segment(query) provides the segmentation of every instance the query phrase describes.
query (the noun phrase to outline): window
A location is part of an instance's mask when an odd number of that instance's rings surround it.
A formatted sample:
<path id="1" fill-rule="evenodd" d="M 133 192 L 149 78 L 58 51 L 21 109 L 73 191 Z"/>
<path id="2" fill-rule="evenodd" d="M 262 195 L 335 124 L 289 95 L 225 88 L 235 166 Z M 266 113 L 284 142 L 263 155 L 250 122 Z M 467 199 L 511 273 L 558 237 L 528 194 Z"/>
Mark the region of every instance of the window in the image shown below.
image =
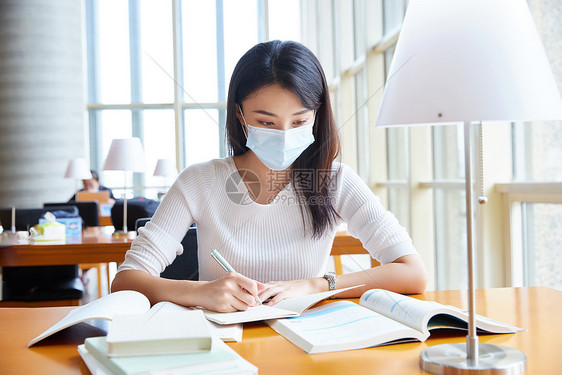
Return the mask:
<path id="1" fill-rule="evenodd" d="M 120 0 L 112 1 L 86 0 L 86 19 L 88 106 L 91 166 L 98 171 L 104 184 L 113 188 L 119 198 L 124 184 L 122 173 L 101 170 L 113 137 L 140 137 L 146 156 L 146 171 L 130 177 L 127 186 L 135 186 L 127 195 L 155 198 L 162 187 L 169 186 L 170 182 L 152 175 L 157 159 L 164 158 L 176 160 L 179 170 L 191 164 L 227 155 L 224 134 L 226 98 L 230 76 L 237 61 L 247 50 L 260 41 L 272 39 L 285 39 L 300 40 L 300 2 L 296 0 L 247 0 L 227 1 L 221 0 L 200 2 L 195 0 L 151 1 L 147 0 L 131 1 Z"/>
<path id="2" fill-rule="evenodd" d="M 429 289 L 454 289 L 467 287 L 466 252 L 466 216 L 462 128 L 453 126 L 431 126 L 378 129 L 374 127 L 383 87 L 392 58 L 408 2 L 393 0 L 356 0 L 343 2 L 303 1 L 307 22 L 303 30 L 303 41 L 316 52 L 329 77 L 331 98 L 338 116 L 343 144 L 343 160 L 358 172 L 409 232 L 429 271 Z M 557 271 L 561 266 L 553 250 L 562 238 L 562 209 L 562 142 L 561 123 L 548 122 L 486 126 L 482 130 L 483 170 L 477 160 L 481 146 L 474 145 L 476 192 L 481 186 L 490 199 L 487 205 L 475 208 L 475 248 L 477 252 L 477 284 L 481 287 L 520 285 L 544 285 L 562 288 Z M 561 53 L 558 47 L 560 36 L 550 25 L 556 24 L 562 4 L 551 2 L 547 6 L 534 0 L 528 0 L 560 88 L 562 86 Z M 505 211 L 504 200 L 511 203 L 509 212 Z M 475 139 L 481 134 L 475 129 Z"/>

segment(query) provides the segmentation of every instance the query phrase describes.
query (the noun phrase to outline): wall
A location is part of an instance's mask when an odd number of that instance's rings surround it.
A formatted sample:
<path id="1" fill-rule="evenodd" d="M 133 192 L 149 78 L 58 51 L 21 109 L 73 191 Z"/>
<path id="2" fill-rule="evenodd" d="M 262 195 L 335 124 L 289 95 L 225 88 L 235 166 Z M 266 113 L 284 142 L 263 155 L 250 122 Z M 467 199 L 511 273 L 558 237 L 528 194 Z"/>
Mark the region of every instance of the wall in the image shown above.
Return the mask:
<path id="1" fill-rule="evenodd" d="M 21 1 L 0 1 L 0 207 L 40 207 L 44 201 L 67 201 L 76 187 L 76 181 L 63 178 L 68 159 L 86 156 L 83 83 L 82 36 L 82 2 L 73 0 L 31 0 Z"/>

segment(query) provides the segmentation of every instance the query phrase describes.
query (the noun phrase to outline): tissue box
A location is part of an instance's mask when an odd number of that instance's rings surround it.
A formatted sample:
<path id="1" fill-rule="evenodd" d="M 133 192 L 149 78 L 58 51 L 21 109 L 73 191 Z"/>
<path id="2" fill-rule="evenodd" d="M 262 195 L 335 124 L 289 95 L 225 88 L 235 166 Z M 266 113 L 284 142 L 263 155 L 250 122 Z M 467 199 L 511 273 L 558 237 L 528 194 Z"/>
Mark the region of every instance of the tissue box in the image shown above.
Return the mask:
<path id="1" fill-rule="evenodd" d="M 56 218 L 56 222 L 66 225 L 66 232 L 65 230 L 66 237 L 72 237 L 81 236 L 82 232 L 82 221 L 81 217 L 74 217 L 70 218 Z M 40 219 L 38 224 L 43 224 L 48 221 L 45 219 Z"/>
<path id="2" fill-rule="evenodd" d="M 49 222 L 45 220 L 43 222 L 36 225 L 32 228 L 32 234 L 29 238 L 34 242 L 50 242 L 54 241 L 59 242 L 65 242 L 66 238 L 66 225 L 56 222 Z"/>

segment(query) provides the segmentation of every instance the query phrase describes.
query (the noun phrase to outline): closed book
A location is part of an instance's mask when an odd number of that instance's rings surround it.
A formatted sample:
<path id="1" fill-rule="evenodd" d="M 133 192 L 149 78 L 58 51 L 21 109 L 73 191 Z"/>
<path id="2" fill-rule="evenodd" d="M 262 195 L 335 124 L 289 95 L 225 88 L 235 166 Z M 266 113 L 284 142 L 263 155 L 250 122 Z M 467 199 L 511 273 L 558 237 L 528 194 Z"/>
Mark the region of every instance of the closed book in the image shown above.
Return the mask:
<path id="1" fill-rule="evenodd" d="M 219 339 L 215 339 L 210 351 L 179 354 L 118 357 L 108 357 L 106 336 L 86 338 L 84 347 L 93 359 L 112 374 L 120 375 L 169 374 L 192 374 L 203 373 L 207 374 L 220 373 L 230 373 L 239 368 L 242 364 L 251 369 L 255 367 L 244 360 L 234 351 Z"/>
<path id="2" fill-rule="evenodd" d="M 203 313 L 197 310 L 167 311 L 157 309 L 141 314 L 127 314 L 115 316 L 109 329 L 107 337 L 108 356 L 131 356 L 186 353 L 198 351 L 210 351 L 212 339 L 210 330 Z"/>

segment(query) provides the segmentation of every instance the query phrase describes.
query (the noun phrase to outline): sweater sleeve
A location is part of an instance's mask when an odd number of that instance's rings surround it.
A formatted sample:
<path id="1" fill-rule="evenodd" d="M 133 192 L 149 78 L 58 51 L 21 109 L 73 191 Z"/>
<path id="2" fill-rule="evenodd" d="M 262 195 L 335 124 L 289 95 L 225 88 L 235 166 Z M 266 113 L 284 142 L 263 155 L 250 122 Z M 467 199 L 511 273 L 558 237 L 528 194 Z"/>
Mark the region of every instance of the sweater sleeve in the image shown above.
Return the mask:
<path id="1" fill-rule="evenodd" d="M 342 163 L 339 176 L 340 182 L 339 197 L 337 207 L 338 213 L 347 224 L 349 233 L 360 240 L 371 256 L 383 264 L 389 263 L 405 255 L 412 254 L 417 254 L 410 237 L 405 228 L 401 226 L 395 216 L 383 207 L 379 199 L 352 169 Z"/>
<path id="2" fill-rule="evenodd" d="M 139 235 L 133 242 L 130 250 L 126 252 L 125 260 L 119 267 L 118 271 L 127 270 L 142 270 L 157 277 L 174 260 L 176 256 L 182 254 L 183 250 L 181 243 L 188 229 L 203 212 L 210 196 L 215 177 L 215 169 L 213 163 L 199 164 L 185 169 L 174 183 L 165 196 L 151 220 L 145 227 L 139 229 Z"/>

